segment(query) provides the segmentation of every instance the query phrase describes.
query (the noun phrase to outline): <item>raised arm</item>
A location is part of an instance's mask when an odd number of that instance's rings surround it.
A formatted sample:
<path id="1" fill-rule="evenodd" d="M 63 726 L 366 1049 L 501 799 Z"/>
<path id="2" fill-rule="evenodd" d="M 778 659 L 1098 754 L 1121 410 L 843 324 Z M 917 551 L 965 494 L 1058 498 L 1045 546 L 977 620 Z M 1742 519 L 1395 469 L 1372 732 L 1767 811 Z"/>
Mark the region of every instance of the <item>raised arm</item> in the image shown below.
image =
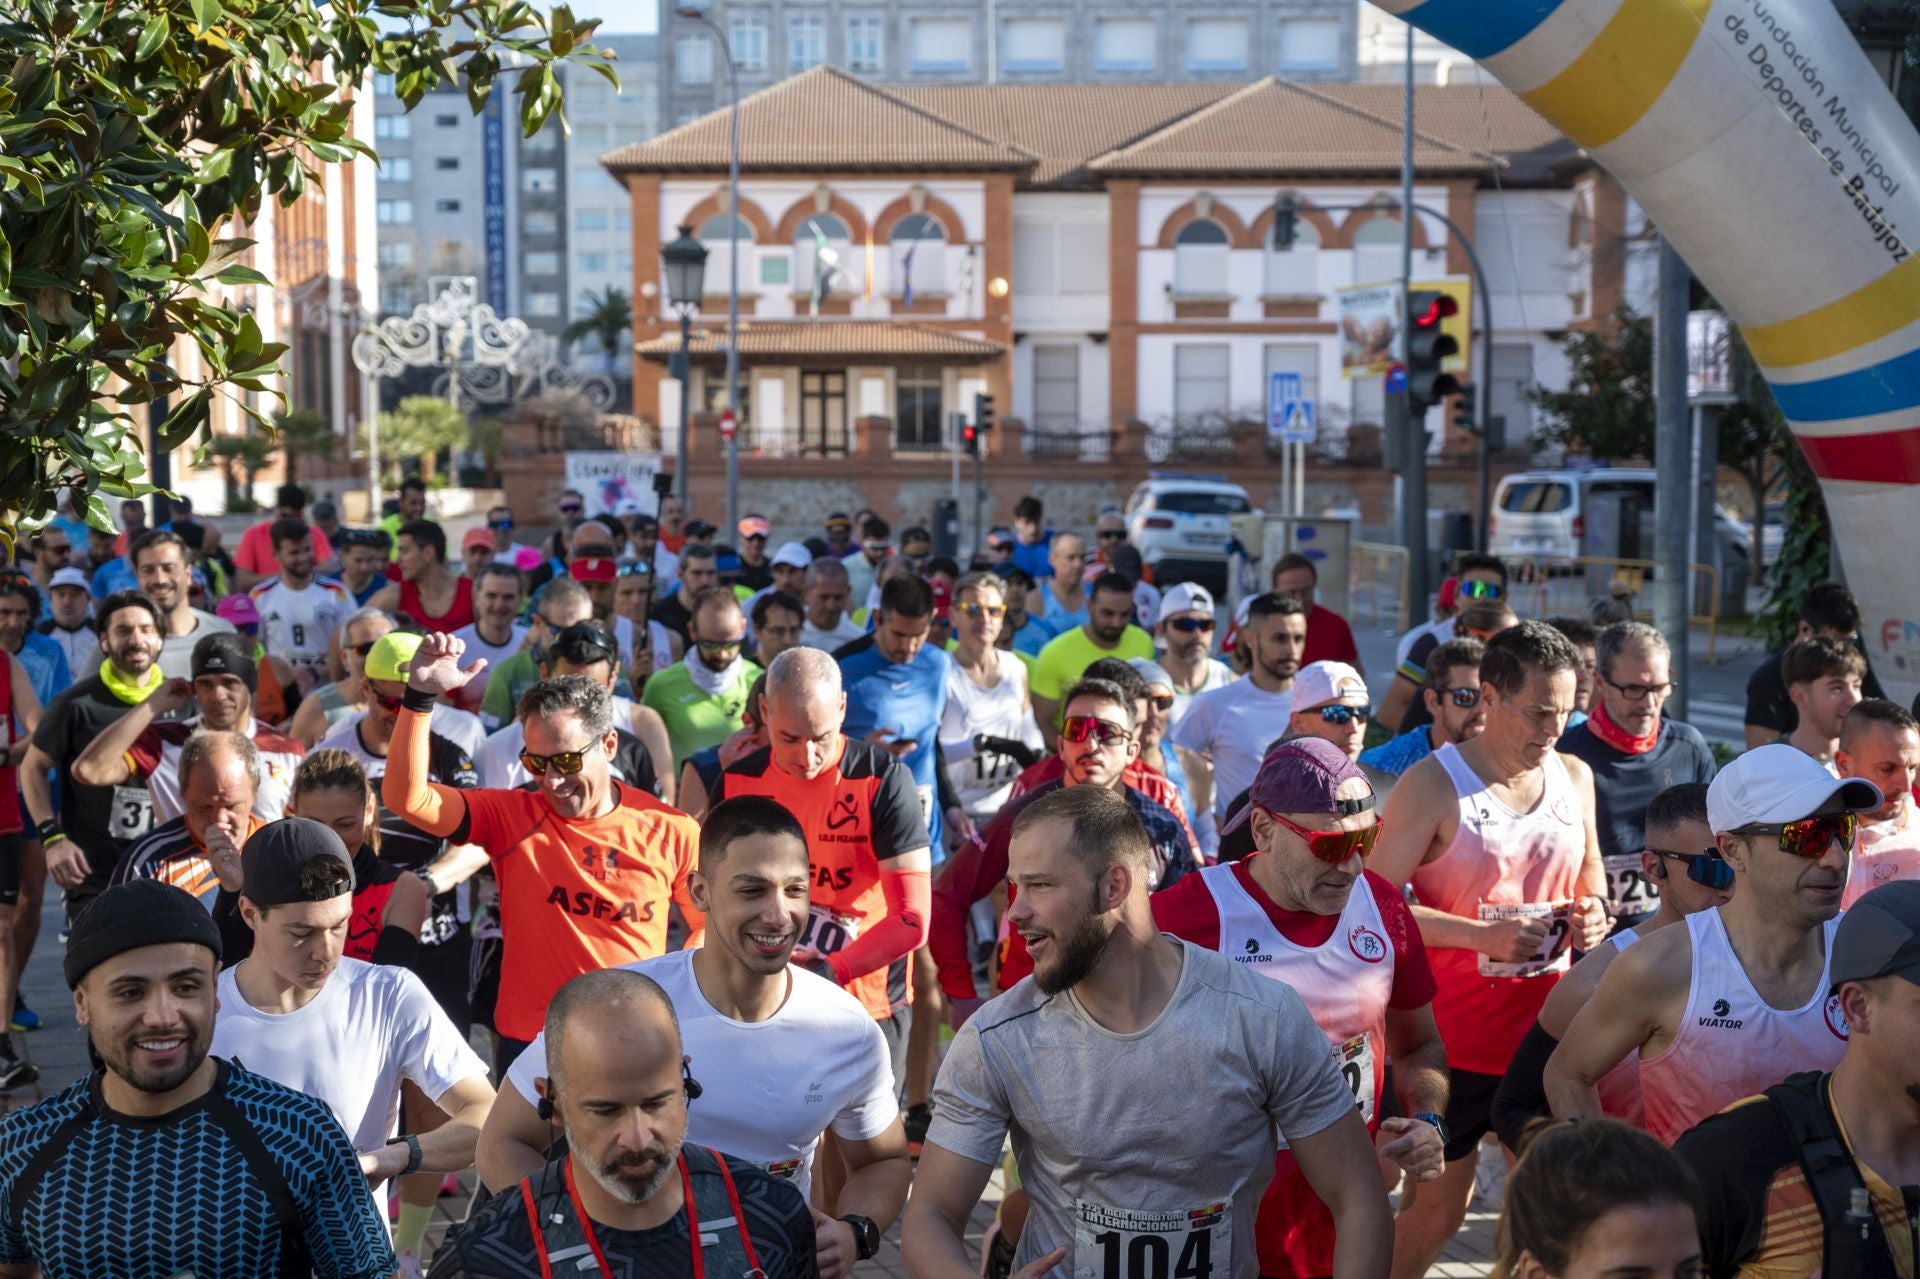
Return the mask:
<path id="1" fill-rule="evenodd" d="M 139 776 L 137 769 L 129 765 L 128 758 L 138 740 L 157 718 L 184 707 L 192 698 L 192 683 L 184 678 L 172 678 L 104 729 L 82 751 L 70 766 L 74 779 L 81 784 L 98 787 L 119 785 Z"/>
<path id="2" fill-rule="evenodd" d="M 434 836 L 447 837 L 464 827 L 468 812 L 466 801 L 460 790 L 428 781 L 432 703 L 442 695 L 461 688 L 485 671 L 486 659 L 477 659 L 464 669 L 458 664 L 465 644 L 450 634 L 436 633 L 426 635 L 411 664 L 403 708 L 396 716 L 382 787 L 382 801 L 396 815 Z"/>

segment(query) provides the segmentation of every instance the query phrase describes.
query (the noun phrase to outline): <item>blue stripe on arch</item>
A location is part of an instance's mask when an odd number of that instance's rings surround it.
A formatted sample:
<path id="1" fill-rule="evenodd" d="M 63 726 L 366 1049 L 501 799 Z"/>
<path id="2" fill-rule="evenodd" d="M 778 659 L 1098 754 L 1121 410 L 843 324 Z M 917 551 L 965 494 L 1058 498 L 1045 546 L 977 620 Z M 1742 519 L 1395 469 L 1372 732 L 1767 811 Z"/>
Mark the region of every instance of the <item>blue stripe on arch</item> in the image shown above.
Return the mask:
<path id="1" fill-rule="evenodd" d="M 1804 422 L 1844 420 L 1920 407 L 1920 349 L 1875 365 L 1835 377 L 1795 383 L 1769 381 L 1779 408 L 1789 419 Z"/>
<path id="2" fill-rule="evenodd" d="M 1560 6 L 1561 0 L 1429 0 L 1398 16 L 1477 61 L 1499 54 L 1530 33 Z"/>

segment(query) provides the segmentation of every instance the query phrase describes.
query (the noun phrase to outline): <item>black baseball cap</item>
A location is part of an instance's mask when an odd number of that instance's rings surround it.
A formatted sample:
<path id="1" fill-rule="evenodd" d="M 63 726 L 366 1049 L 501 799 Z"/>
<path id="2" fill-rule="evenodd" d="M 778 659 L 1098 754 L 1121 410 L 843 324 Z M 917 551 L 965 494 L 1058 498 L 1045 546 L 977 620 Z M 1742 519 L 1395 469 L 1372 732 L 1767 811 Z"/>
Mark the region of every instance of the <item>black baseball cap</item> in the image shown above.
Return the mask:
<path id="1" fill-rule="evenodd" d="M 327 901 L 354 892 L 352 857 L 337 833 L 326 824 L 299 817 L 286 817 L 260 827 L 241 849 L 244 878 L 243 895 L 261 908 L 307 901 Z M 318 888 L 303 883 L 303 870 L 309 863 L 328 858 L 339 863 L 344 872 L 344 883 Z"/>
<path id="2" fill-rule="evenodd" d="M 1920 986 L 1920 881 L 1906 880 L 1887 883 L 1862 896 L 1842 916 L 1832 944 L 1829 973 L 1833 989 L 1848 981 L 1865 981 L 1893 974 Z"/>
<path id="3" fill-rule="evenodd" d="M 257 666 L 248 640 L 233 632 L 218 632 L 206 636 L 197 642 L 191 654 L 191 676 L 195 679 L 208 675 L 232 675 L 240 678 L 250 691 L 257 691 Z"/>

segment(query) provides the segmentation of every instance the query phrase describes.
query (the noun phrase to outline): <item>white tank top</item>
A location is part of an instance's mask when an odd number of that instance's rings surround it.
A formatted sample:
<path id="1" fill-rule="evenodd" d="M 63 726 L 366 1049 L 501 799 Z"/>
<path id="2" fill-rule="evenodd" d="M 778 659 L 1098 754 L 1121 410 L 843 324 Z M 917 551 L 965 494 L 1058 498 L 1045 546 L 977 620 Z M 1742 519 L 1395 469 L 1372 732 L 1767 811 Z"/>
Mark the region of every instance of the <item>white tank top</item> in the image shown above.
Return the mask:
<path id="1" fill-rule="evenodd" d="M 1219 913 L 1220 952 L 1268 978 L 1285 982 L 1297 992 L 1315 1021 L 1333 1045 L 1336 1066 L 1353 1091 L 1359 1111 L 1371 1131 L 1376 1125 L 1386 1060 L 1385 1017 L 1394 982 L 1394 952 L 1371 888 L 1364 878 L 1356 881 L 1336 927 L 1324 943 L 1311 949 L 1288 940 L 1236 878 L 1232 864 L 1220 864 L 1199 871 Z"/>
<path id="2" fill-rule="evenodd" d="M 1644 1127 L 1644 1116 L 1639 1075 L 1639 1054 L 1636 1048 L 1597 1082 L 1596 1089 L 1605 1114 L 1638 1127 Z M 1610 940 L 1617 954 L 1626 950 L 1639 939 L 1638 929 L 1628 928 L 1616 933 Z"/>
<path id="3" fill-rule="evenodd" d="M 1797 1009 L 1779 1010 L 1765 1003 L 1754 988 L 1731 945 L 1718 907 L 1693 914 L 1685 921 L 1693 948 L 1688 999 L 1681 1025 L 1669 1046 L 1657 1057 L 1640 1061 L 1640 1073 L 1647 1131 L 1668 1145 L 1698 1122 L 1735 1101 L 1756 1094 L 1796 1072 L 1835 1069 L 1844 1054 L 1849 1031 L 1837 995 L 1829 994 L 1828 972 L 1838 917 L 1823 924 L 1824 961 L 1821 977 L 1810 999 Z"/>
<path id="4" fill-rule="evenodd" d="M 1898 880 L 1920 879 L 1920 814 L 1912 798 L 1903 801 L 1899 815 L 1883 823 L 1861 825 L 1841 908 L 1848 909 L 1865 894 L 1886 883 Z"/>
<path id="5" fill-rule="evenodd" d="M 963 761 L 952 765 L 952 778 L 965 812 L 977 818 L 989 817 L 1007 802 L 1013 782 L 1022 768 L 1016 758 L 996 752 L 974 751 L 970 739 L 982 735 L 1020 741 L 1040 755 L 1043 743 L 1029 706 L 1025 663 L 1013 653 L 997 649 L 993 651 L 999 677 L 992 688 L 982 688 L 954 661 L 947 676 L 947 699 L 939 735 L 943 742 L 967 743 Z M 947 753 L 950 760 L 963 753 L 949 747 Z"/>

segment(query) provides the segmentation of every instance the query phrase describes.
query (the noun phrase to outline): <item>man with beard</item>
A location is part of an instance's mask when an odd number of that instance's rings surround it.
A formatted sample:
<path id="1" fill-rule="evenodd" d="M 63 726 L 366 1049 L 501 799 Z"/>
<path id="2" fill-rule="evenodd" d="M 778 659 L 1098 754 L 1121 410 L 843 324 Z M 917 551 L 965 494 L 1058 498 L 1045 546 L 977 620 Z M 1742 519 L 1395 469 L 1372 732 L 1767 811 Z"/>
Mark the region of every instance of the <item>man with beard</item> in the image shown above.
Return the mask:
<path id="1" fill-rule="evenodd" d="M 429 718 L 433 700 L 479 675 L 482 662 L 460 666 L 461 645 L 450 636 L 429 636 L 410 659 L 382 788 L 383 800 L 395 814 L 436 837 L 484 849 L 498 882 L 502 933 L 510 941 L 512 961 L 503 965 L 495 1010 L 496 1070 L 502 1073 L 541 1029 L 540 1015 L 559 987 L 579 973 L 661 954 L 666 949 L 669 905 L 677 901 L 695 930 L 701 917 L 686 894 L 686 879 L 694 868 L 698 833 L 695 822 L 638 788 L 612 779 L 611 758 L 618 745 L 610 697 L 603 686 L 579 675 L 545 680 L 522 697 L 518 711 L 525 739 L 520 759 L 537 784 L 535 790 L 457 789 L 431 779 Z M 438 882 L 438 865 L 427 870 Z"/>
<path id="2" fill-rule="evenodd" d="M 978 1273 L 963 1242 L 967 1223 L 1009 1137 L 1031 1205 L 1013 1263 L 1024 1275 L 1119 1274 L 1246 1275 L 1256 1273 L 1255 1221 L 1259 1199 L 1272 1174 L 1276 1129 L 1332 1217 L 1337 1236 L 1331 1272 L 1343 1279 L 1382 1279 L 1393 1247 L 1386 1199 L 1372 1142 L 1322 1033 L 1291 986 L 1247 971 L 1230 958 L 1162 934 L 1148 902 L 1150 843 L 1131 806 L 1102 787 L 1073 787 L 1045 797 L 1019 814 L 1011 846 L 1009 924 L 1028 944 L 1035 972 L 960 1029 L 939 1072 L 934 1114 L 902 1236 L 905 1260 L 915 1279 L 958 1279 Z M 1171 1125 L 1162 1103 L 1169 1078 L 1198 1079 L 1197 1104 Z"/>
<path id="3" fill-rule="evenodd" d="M 1920 725 L 1910 713 L 1887 699 L 1869 698 L 1856 705 L 1843 722 L 1836 762 L 1842 777 L 1872 781 L 1888 800 L 1884 809 L 1864 815 L 1842 907 L 1846 910 L 1869 891 L 1893 880 L 1920 879 L 1920 809 L 1913 794 L 1916 775 L 1920 775 Z"/>
<path id="4" fill-rule="evenodd" d="M 685 1142 L 691 1117 L 706 1089 L 692 1076 L 673 1006 L 659 984 L 637 971 L 615 968 L 578 975 L 557 990 L 545 1014 L 546 1075 L 539 1114 L 558 1119 L 569 1153 L 536 1170 L 448 1235 L 429 1272 L 432 1279 L 523 1279 L 555 1269 L 549 1258 L 579 1258 L 597 1262 L 601 1275 L 754 1275 L 769 1279 L 814 1279 L 818 1271 L 814 1223 L 800 1190 L 756 1163 Z"/>
<path id="5" fill-rule="evenodd" d="M 324 1103 L 208 1053 L 215 1021 L 219 934 L 207 912 L 182 890 L 149 880 L 113 887 L 74 926 L 63 965 L 98 1065 L 86 1078 L 0 1122 L 0 1190 L 15 1207 L 0 1224 L 0 1274 L 65 1279 L 192 1274 L 200 1279 L 255 1279 L 316 1274 L 325 1279 L 385 1279 L 396 1274 L 396 1260 L 350 1141 Z"/>
<path id="6" fill-rule="evenodd" d="M 976 903 L 987 898 L 1007 880 L 1011 845 L 1018 815 L 1042 797 L 1065 788 L 1087 786 L 1120 792 L 1148 835 L 1149 857 L 1145 872 L 1148 889 L 1168 886 L 1197 866 L 1193 846 L 1179 815 L 1128 784 L 1124 778 L 1139 752 L 1135 701 L 1125 689 L 1107 680 L 1086 679 L 1069 691 L 1065 699 L 1066 719 L 1059 741 L 1063 775 L 1015 798 L 943 865 L 933 893 L 929 946 L 953 1024 L 962 1024 L 982 1003 L 975 990 L 968 941 L 969 914 Z M 1033 968 L 1020 935 L 1008 932 L 999 943 L 998 988 L 1007 991 Z"/>
<path id="7" fill-rule="evenodd" d="M 1396 779 L 1443 745 L 1458 744 L 1478 735 L 1485 727 L 1485 712 L 1481 703 L 1479 665 L 1485 647 L 1476 639 L 1458 639 L 1436 646 L 1428 659 L 1422 695 L 1432 722 L 1407 731 L 1375 748 L 1361 752 L 1358 762 L 1379 778 Z M 1376 791 L 1387 789 L 1377 779 Z"/>
<path id="8" fill-rule="evenodd" d="M 204 637 L 193 651 L 193 681 L 170 680 L 93 739 L 71 766 L 79 784 L 104 788 L 143 782 L 151 798 L 156 821 L 167 822 L 181 813 L 180 752 L 189 738 L 200 729 L 238 733 L 251 739 L 259 752 L 262 772 L 255 800 L 255 814 L 264 822 L 282 817 L 294 773 L 306 751 L 297 742 L 253 717 L 253 699 L 258 671 L 249 645 L 238 635 L 216 634 Z M 164 718 L 191 701 L 197 701 L 201 713 L 185 721 Z"/>
<path id="9" fill-rule="evenodd" d="M 474 576 L 474 594 L 475 622 L 454 632 L 471 653 L 487 658 L 489 668 L 497 672 L 502 664 L 525 648 L 529 628 L 517 621 L 523 601 L 523 574 L 509 562 L 496 560 L 486 563 Z M 486 681 L 463 690 L 466 699 L 461 709 L 481 713 Z"/>
<path id="10" fill-rule="evenodd" d="M 72 683 L 71 668 L 65 646 L 35 628 L 41 605 L 40 592 L 25 574 L 9 573 L 0 577 L 0 648 L 24 669 L 38 702 L 43 706 L 49 703 Z"/>
<path id="11" fill-rule="evenodd" d="M 249 589 L 277 571 L 272 533 L 274 526 L 282 520 L 298 520 L 304 523 L 308 500 L 307 492 L 299 484 L 284 484 L 277 489 L 274 518 L 257 522 L 246 529 L 235 552 L 236 587 L 243 592 Z M 315 526 L 310 526 L 316 564 L 333 559 L 335 550 L 324 531 Z"/>
<path id="12" fill-rule="evenodd" d="M 1713 755 L 1701 733 L 1690 724 L 1664 718 L 1660 712 L 1672 688 L 1668 642 L 1656 628 L 1630 620 L 1605 627 L 1592 641 L 1598 687 L 1587 718 L 1564 734 L 1558 749 L 1587 763 L 1595 777 L 1595 824 L 1609 885 L 1610 905 L 1616 929 L 1634 927 L 1650 918 L 1659 906 L 1660 885 L 1646 881 L 1641 863 L 1647 808 L 1657 794 L 1674 785 L 1711 782 L 1716 767 Z"/>
<path id="13" fill-rule="evenodd" d="M 723 741 L 742 725 L 747 693 L 762 669 L 744 658 L 745 619 L 737 599 L 726 589 L 717 587 L 704 591 L 695 601 L 690 642 L 681 662 L 649 678 L 640 702 L 664 719 L 672 746 L 674 774 L 689 755 Z M 703 561 L 690 556 L 688 563 L 698 567 Z"/>
<path id="14" fill-rule="evenodd" d="M 1227 664 L 1210 655 L 1215 632 L 1215 602 L 1210 592 L 1196 583 L 1178 583 L 1164 592 L 1155 616 L 1157 637 L 1162 649 L 1158 662 L 1173 679 L 1174 705 L 1170 713 L 1170 725 L 1177 725 L 1198 695 L 1233 682 L 1235 676 Z"/>
<path id="15" fill-rule="evenodd" d="M 810 562 L 804 577 L 804 598 L 806 613 L 800 643 L 804 646 L 831 652 L 862 637 L 865 631 L 846 614 L 851 594 L 850 580 L 845 563 L 830 557 L 820 557 Z"/>
<path id="16" fill-rule="evenodd" d="M 191 678 L 191 654 L 199 639 L 208 634 L 235 631 L 233 624 L 213 614 L 191 607 L 189 602 L 190 570 L 185 544 L 176 533 L 152 529 L 135 542 L 129 554 L 139 581 L 139 589 L 152 603 L 157 611 L 162 648 L 156 664 L 165 678 Z M 94 609 L 105 633 L 105 599 Z"/>
<path id="17" fill-rule="evenodd" d="M 904 1203 L 912 1174 L 885 1045 L 871 1015 L 843 988 L 788 961 L 810 925 L 811 873 L 807 838 L 798 819 L 772 798 L 740 795 L 711 809 L 701 829 L 701 868 L 689 882 L 694 901 L 706 914 L 705 945 L 624 966 L 659 983 L 681 1016 L 682 1050 L 703 1076 L 702 1104 L 689 1108 L 687 1139 L 760 1165 L 808 1195 L 824 1130 L 831 1133 L 850 1170 L 830 1214 L 814 1210 L 817 1258 L 822 1279 L 842 1279 L 858 1260 L 867 1260 Z M 553 1092 L 544 1034 L 516 1060 L 481 1137 L 480 1172 L 489 1186 L 505 1188 L 543 1168 L 555 1133 L 536 1107 Z M 804 1059 L 807 1072 L 791 1068 Z"/>
<path id="18" fill-rule="evenodd" d="M 1247 649 L 1251 663 L 1246 677 L 1195 697 L 1168 737 L 1172 744 L 1208 758 L 1215 818 L 1224 824 L 1228 804 L 1251 784 L 1268 745 L 1283 733 L 1291 713 L 1294 683 L 1305 644 L 1307 615 L 1302 603 L 1290 596 L 1269 593 L 1252 600 L 1240 641 Z"/>
<path id="19" fill-rule="evenodd" d="M 1401 892 L 1364 868 L 1379 829 L 1372 787 L 1345 750 L 1320 738 L 1301 738 L 1270 750 L 1252 787 L 1252 808 L 1231 824 L 1252 826 L 1257 850 L 1241 862 L 1207 868 L 1152 897 L 1153 917 L 1164 931 L 1218 952 L 1297 991 L 1333 1047 L 1336 1061 L 1383 1160 L 1392 1160 L 1416 1180 L 1434 1180 L 1443 1170 L 1442 1112 L 1446 1109 L 1446 1054 L 1430 1008 L 1435 986 L 1419 931 Z M 1260 1209 L 1258 1231 L 1260 1274 L 1307 1278 L 1332 1274 L 1333 1222 L 1284 1150 Z M 1394 1118 L 1380 1118 L 1389 1060 L 1401 1110 Z"/>
<path id="20" fill-rule="evenodd" d="M 1779 742 L 1748 751 L 1725 767 L 1708 787 L 1707 810 L 1716 846 L 1735 874 L 1732 900 L 1640 941 L 1614 959 L 1589 1000 L 1572 1022 L 1545 1070 L 1546 1093 L 1556 1117 L 1602 1114 L 1597 1085 L 1624 1058 L 1638 1049 L 1645 1125 L 1650 1134 L 1668 1143 L 1712 1113 L 1799 1071 L 1833 1069 L 1845 1051 L 1848 1027 L 1833 991 L 1833 940 L 1860 815 L 1882 809 L 1885 797 L 1869 781 L 1836 779 L 1811 756 Z"/>
<path id="21" fill-rule="evenodd" d="M 679 566 L 678 586 L 674 593 L 654 605 L 649 619 L 658 621 L 690 647 L 693 641 L 694 614 L 699 596 L 719 585 L 719 577 L 716 553 L 710 546 L 695 543 L 687 546 Z"/>
<path id="22" fill-rule="evenodd" d="M 79 681 L 47 707 L 19 772 L 22 793 L 44 849 L 44 862 L 23 858 L 16 942 L 23 972 L 37 926 L 43 881 L 49 873 L 63 889 L 70 924 L 99 895 L 123 852 L 155 827 L 152 800 L 144 785 L 88 786 L 76 779 L 71 767 L 83 750 L 102 731 L 160 688 L 165 678 L 157 664 L 162 649 L 160 609 L 142 593 L 124 591 L 99 602 L 104 659 L 97 673 Z M 57 820 L 48 771 L 57 770 L 60 788 Z"/>
<path id="23" fill-rule="evenodd" d="M 326 657 L 333 633 L 348 614 L 354 612 L 353 598 L 341 581 L 317 575 L 312 533 L 305 520 L 279 520 L 272 526 L 273 552 L 281 570 L 277 576 L 259 582 L 249 593 L 261 618 L 261 639 L 267 651 L 290 664 L 304 694 L 325 681 Z"/>
<path id="24" fill-rule="evenodd" d="M 1295 682 L 1287 736 L 1311 736 L 1333 743 L 1350 759 L 1358 757 L 1372 711 L 1367 684 L 1355 668 L 1343 662 L 1324 660 L 1304 664 Z"/>
<path id="25" fill-rule="evenodd" d="M 1058 634 L 1041 649 L 1031 673 L 1031 692 L 1035 718 L 1047 743 L 1053 744 L 1058 732 L 1057 720 L 1062 692 L 1078 681 L 1091 663 L 1103 657 L 1151 659 L 1154 655 L 1152 637 L 1133 623 L 1132 583 L 1118 573 L 1102 572 L 1087 589 L 1086 618 Z M 1065 534 L 1055 544 L 1070 540 Z"/>
<path id="26" fill-rule="evenodd" d="M 400 578 L 374 595 L 368 604 L 411 619 L 415 624 L 430 631 L 450 633 L 474 622 L 473 580 L 455 575 L 446 562 L 447 546 L 445 533 L 436 522 L 420 519 L 399 526 L 395 556 Z"/>

